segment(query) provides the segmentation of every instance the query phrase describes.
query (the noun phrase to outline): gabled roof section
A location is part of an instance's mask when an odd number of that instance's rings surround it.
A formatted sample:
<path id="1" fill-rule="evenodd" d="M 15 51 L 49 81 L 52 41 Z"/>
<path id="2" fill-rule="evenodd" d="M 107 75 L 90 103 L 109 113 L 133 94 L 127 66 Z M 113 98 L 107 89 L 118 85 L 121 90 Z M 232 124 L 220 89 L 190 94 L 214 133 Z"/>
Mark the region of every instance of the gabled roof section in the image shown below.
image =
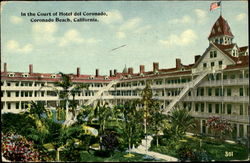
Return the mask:
<path id="1" fill-rule="evenodd" d="M 225 48 L 224 46 L 226 45 L 216 44 L 212 42 L 211 41 L 209 46 L 199 59 L 196 61 L 193 67 L 193 68 L 197 67 L 198 64 L 202 61 L 205 56 L 205 54 L 212 48 L 210 47 L 214 47 L 218 50 L 223 54 L 229 58 L 233 63 L 236 63 L 238 59 L 236 58 L 238 57 L 234 57 L 230 55 L 226 50 L 225 52 Z"/>
<path id="2" fill-rule="evenodd" d="M 248 47 L 249 46 L 245 46 L 243 47 L 239 47 L 239 52 L 242 53 L 247 51 Z"/>
<path id="3" fill-rule="evenodd" d="M 208 39 L 209 39 L 216 36 L 226 35 L 229 36 L 234 37 L 231 31 L 230 27 L 225 19 L 221 16 L 217 19 L 217 20 L 213 26 L 209 36 Z"/>

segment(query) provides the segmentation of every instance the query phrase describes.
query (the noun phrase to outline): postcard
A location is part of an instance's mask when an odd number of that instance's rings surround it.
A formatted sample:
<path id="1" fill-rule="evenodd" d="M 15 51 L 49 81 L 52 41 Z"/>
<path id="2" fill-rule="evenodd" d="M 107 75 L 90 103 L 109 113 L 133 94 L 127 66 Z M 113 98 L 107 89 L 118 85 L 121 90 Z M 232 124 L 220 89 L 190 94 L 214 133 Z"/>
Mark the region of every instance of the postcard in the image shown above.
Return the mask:
<path id="1" fill-rule="evenodd" d="M 249 115 L 249 62 L 248 1 L 178 1 L 94 1 L 1 1 L 1 148 L 1 158 L 3 162 L 52 162 L 142 162 L 217 161 L 249 161 L 249 139 L 250 134 Z"/>

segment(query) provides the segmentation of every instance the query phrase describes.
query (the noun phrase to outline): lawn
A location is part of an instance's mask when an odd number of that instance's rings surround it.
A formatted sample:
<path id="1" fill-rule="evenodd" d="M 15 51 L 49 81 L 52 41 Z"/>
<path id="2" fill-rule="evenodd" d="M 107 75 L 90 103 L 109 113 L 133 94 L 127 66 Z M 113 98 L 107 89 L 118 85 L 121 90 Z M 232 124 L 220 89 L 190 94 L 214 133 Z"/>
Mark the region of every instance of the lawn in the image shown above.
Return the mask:
<path id="1" fill-rule="evenodd" d="M 200 144 L 201 139 L 196 137 L 187 137 L 179 143 L 181 146 L 185 145 L 189 147 L 193 150 L 191 151 L 199 150 L 201 144 L 201 149 L 205 150 L 211 160 L 220 161 L 239 160 L 246 160 L 248 157 L 248 150 L 247 146 L 242 145 L 238 144 L 233 144 L 225 142 L 220 141 L 216 141 L 208 138 L 204 139 L 203 138 Z M 179 156 L 177 152 L 172 148 L 167 147 L 169 146 L 162 146 L 156 147 L 154 144 L 149 150 L 153 151 L 168 155 L 178 158 Z"/>
<path id="2" fill-rule="evenodd" d="M 151 162 L 149 161 L 153 162 L 160 161 L 158 160 L 146 160 L 142 157 L 145 155 L 137 154 L 133 153 L 134 157 L 127 158 L 123 156 L 127 154 L 128 153 L 122 152 L 118 152 L 113 155 L 114 156 L 108 157 L 100 157 L 90 154 L 86 151 L 82 151 L 80 155 L 81 157 L 81 162 Z"/>

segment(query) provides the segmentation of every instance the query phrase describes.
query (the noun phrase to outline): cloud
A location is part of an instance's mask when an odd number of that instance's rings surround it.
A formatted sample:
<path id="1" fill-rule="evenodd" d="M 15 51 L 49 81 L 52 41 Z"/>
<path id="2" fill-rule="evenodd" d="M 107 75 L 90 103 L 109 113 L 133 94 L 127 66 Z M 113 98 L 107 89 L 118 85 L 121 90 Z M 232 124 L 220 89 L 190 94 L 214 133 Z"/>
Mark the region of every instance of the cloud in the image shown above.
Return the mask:
<path id="1" fill-rule="evenodd" d="M 133 30 L 139 26 L 142 21 L 142 19 L 137 17 L 135 18 L 129 19 L 128 21 L 121 25 L 123 26 L 120 27 L 120 31 L 129 31 Z"/>
<path id="2" fill-rule="evenodd" d="M 236 20 L 239 21 L 245 21 L 247 16 L 245 13 L 240 13 L 242 14 L 238 14 L 236 17 Z"/>
<path id="3" fill-rule="evenodd" d="M 205 23 L 207 20 L 207 12 L 203 10 L 199 9 L 195 9 L 194 11 L 196 15 L 197 19 L 197 23 Z"/>
<path id="4" fill-rule="evenodd" d="M 22 47 L 20 46 L 19 42 L 14 40 L 11 40 L 7 42 L 7 50 L 11 51 L 9 52 L 20 53 L 31 53 L 29 52 L 33 51 L 33 46 L 31 44 L 27 44 Z"/>
<path id="5" fill-rule="evenodd" d="M 184 15 L 182 18 L 178 19 L 173 19 L 169 20 L 169 23 L 172 24 L 185 24 L 193 22 L 192 21 L 191 17 L 187 15 Z"/>
<path id="6" fill-rule="evenodd" d="M 144 33 L 153 27 L 151 25 L 147 25 L 142 27 L 141 27 L 135 30 L 134 33 L 141 34 L 139 33 Z"/>
<path id="7" fill-rule="evenodd" d="M 160 40 L 159 42 L 164 45 L 168 47 L 176 45 L 179 46 L 186 46 L 195 42 L 197 38 L 197 34 L 192 30 L 191 29 L 187 29 L 178 36 L 179 35 L 173 35 L 173 34 L 169 36 L 166 40 Z"/>
<path id="8" fill-rule="evenodd" d="M 10 22 L 14 24 L 19 24 L 23 22 L 23 19 L 19 17 L 15 16 L 11 16 L 10 18 Z"/>
<path id="9" fill-rule="evenodd" d="M 148 30 L 152 28 L 151 25 L 142 25 L 142 21 L 143 22 L 141 18 L 137 17 L 133 18 L 132 18 L 123 23 L 120 27 L 116 33 L 116 37 L 119 39 L 123 39 L 127 37 L 127 35 L 132 34 L 140 34 L 144 33 Z"/>
<path id="10" fill-rule="evenodd" d="M 106 12 L 108 16 L 104 16 L 99 20 L 106 24 L 110 24 L 122 22 L 123 21 L 123 17 L 121 13 L 119 12 L 121 11 L 116 10 L 113 10 Z"/>
<path id="11" fill-rule="evenodd" d="M 126 38 L 126 34 L 123 32 L 119 31 L 116 33 L 116 37 L 119 39 L 123 39 Z"/>
<path id="12" fill-rule="evenodd" d="M 32 27 L 33 37 L 36 42 L 40 43 L 44 43 L 48 42 L 51 43 L 56 41 L 56 37 L 55 39 L 54 34 L 57 30 L 57 26 L 56 23 L 34 23 Z"/>
<path id="13" fill-rule="evenodd" d="M 72 44 L 76 44 L 89 43 L 96 43 L 100 41 L 101 40 L 98 40 L 93 38 L 87 39 L 83 39 L 85 38 L 81 37 L 79 32 L 75 29 L 71 29 L 69 30 L 65 33 L 63 37 L 59 38 L 59 46 L 62 46 L 60 47 Z"/>

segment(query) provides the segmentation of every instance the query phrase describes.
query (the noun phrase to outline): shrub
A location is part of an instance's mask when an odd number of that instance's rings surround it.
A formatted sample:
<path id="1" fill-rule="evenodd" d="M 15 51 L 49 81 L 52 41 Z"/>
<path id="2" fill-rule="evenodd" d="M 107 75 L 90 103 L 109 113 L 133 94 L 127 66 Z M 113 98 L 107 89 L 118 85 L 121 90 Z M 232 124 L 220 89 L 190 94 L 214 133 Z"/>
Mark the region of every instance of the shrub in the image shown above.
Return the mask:
<path id="1" fill-rule="evenodd" d="M 33 142 L 25 140 L 27 139 L 25 138 L 20 135 L 6 134 L 2 134 L 2 151 L 3 155 L 7 160 L 14 161 L 40 161 L 40 155 L 38 151 L 34 149 L 33 144 Z"/>

